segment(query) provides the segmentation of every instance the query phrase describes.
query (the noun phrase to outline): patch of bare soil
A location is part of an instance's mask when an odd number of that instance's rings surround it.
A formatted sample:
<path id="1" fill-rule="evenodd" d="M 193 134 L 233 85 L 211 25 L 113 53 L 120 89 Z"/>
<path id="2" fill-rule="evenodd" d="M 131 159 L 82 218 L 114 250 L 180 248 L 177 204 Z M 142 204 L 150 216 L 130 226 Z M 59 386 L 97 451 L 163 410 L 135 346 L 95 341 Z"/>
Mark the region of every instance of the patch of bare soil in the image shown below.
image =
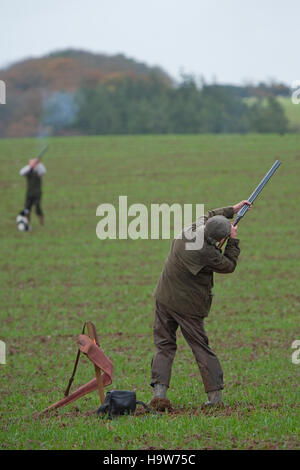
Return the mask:
<path id="1" fill-rule="evenodd" d="M 213 406 L 200 405 L 197 407 L 184 406 L 178 407 L 174 407 L 168 399 L 155 398 L 148 404 L 149 408 L 159 415 L 161 415 L 167 411 L 170 418 L 175 418 L 178 416 L 209 416 L 228 417 L 235 415 L 242 419 L 248 416 L 253 412 L 260 410 L 268 410 L 281 409 L 283 405 L 279 403 L 261 404 L 246 403 L 248 404 L 238 403 L 231 405 L 220 404 Z M 96 409 L 84 411 L 77 406 L 74 406 L 63 412 L 64 417 L 74 418 L 75 417 L 85 416 L 87 417 L 96 416 Z M 60 409 L 56 409 L 45 415 L 36 414 L 35 418 L 46 418 L 55 417 L 59 418 L 61 415 Z M 134 417 L 144 417 L 149 414 L 149 411 L 139 405 L 133 415 Z M 290 406 L 294 408 L 299 408 L 299 403 L 296 403 Z"/>
<path id="2" fill-rule="evenodd" d="M 156 397 L 152 399 L 149 404 L 149 407 L 155 411 L 163 412 L 167 410 L 168 412 L 172 412 L 174 410 L 169 400 L 164 398 L 158 398 Z"/>

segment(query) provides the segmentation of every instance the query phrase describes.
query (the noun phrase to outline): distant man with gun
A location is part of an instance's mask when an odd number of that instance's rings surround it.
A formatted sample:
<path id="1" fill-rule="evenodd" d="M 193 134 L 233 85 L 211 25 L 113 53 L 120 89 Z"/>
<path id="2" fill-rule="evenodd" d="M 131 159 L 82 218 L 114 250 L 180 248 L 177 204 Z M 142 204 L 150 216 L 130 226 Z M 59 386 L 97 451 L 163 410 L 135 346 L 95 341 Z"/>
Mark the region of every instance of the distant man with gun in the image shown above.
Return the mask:
<path id="1" fill-rule="evenodd" d="M 209 314 L 212 299 L 213 277 L 213 272 L 225 274 L 234 272 L 240 252 L 239 241 L 236 237 L 237 231 L 237 224 L 251 207 L 253 202 L 281 163 L 277 160 L 248 199 L 233 206 L 209 211 L 207 215 L 197 220 L 192 226 L 193 231 L 204 230 L 203 244 L 200 249 L 192 250 L 186 250 L 186 238 L 183 230 L 182 237 L 173 240 L 169 254 L 154 293 L 156 301 L 154 332 L 154 339 L 156 351 L 152 361 L 151 372 L 151 385 L 154 389 L 154 396 L 149 405 L 158 407 L 158 400 L 164 402 L 171 377 L 171 370 L 177 347 L 176 342 L 176 332 L 179 326 L 184 337 L 191 348 L 199 368 L 202 379 L 208 398 L 206 405 L 214 405 L 222 403 L 223 373 L 220 363 L 214 352 L 210 349 L 208 339 L 204 327 L 204 319 Z M 224 252 L 222 254 L 221 247 L 228 238 Z M 233 218 L 234 214 L 238 214 L 232 225 L 229 220 Z"/>
<path id="2" fill-rule="evenodd" d="M 43 149 L 43 150 L 38 157 L 30 160 L 28 164 L 20 170 L 20 176 L 26 176 L 27 180 L 27 188 L 25 200 L 25 205 L 23 209 L 20 214 L 27 217 L 30 221 L 30 215 L 32 206 L 35 206 L 36 213 L 39 218 L 41 225 L 44 225 L 44 216 L 41 205 L 42 189 L 42 176 L 46 173 L 46 169 L 43 163 L 41 163 L 41 158 L 47 149 L 47 147 Z"/>

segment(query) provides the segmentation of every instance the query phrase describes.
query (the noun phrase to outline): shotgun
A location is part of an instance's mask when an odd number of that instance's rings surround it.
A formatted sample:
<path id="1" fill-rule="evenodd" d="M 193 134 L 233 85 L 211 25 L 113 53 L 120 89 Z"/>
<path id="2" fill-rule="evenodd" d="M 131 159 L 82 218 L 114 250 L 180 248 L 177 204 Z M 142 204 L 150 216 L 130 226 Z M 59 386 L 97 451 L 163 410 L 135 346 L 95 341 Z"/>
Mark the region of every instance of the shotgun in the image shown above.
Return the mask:
<path id="1" fill-rule="evenodd" d="M 258 196 L 266 184 L 273 175 L 281 163 L 278 159 L 275 162 L 255 189 L 252 193 L 248 199 L 249 202 L 253 203 L 254 201 Z M 233 223 L 233 226 L 236 226 L 239 222 L 242 219 L 249 209 L 249 206 L 245 203 L 240 210 L 239 210 Z M 221 240 L 218 245 L 218 249 L 222 247 L 226 240 L 226 238 L 222 240 Z"/>
<path id="2" fill-rule="evenodd" d="M 41 160 L 42 156 L 46 153 L 49 148 L 49 145 L 46 145 L 40 152 L 37 157 L 37 159 Z"/>

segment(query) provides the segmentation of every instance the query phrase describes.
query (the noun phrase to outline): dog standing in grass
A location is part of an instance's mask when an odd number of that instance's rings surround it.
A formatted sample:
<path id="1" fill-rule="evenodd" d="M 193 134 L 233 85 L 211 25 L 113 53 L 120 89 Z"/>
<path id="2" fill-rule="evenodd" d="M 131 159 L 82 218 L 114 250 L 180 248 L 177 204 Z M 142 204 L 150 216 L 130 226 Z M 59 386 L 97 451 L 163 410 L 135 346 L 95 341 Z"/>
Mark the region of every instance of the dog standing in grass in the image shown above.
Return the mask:
<path id="1" fill-rule="evenodd" d="M 191 231 L 203 230 L 203 243 L 199 249 L 191 250 L 186 249 L 186 238 L 183 231 L 181 238 L 175 238 L 172 243 L 170 251 L 154 293 L 156 301 L 154 332 L 154 339 L 156 351 L 152 360 L 151 385 L 154 389 L 154 396 L 150 403 L 155 406 L 158 400 L 165 400 L 171 377 L 171 370 L 177 347 L 176 342 L 176 332 L 179 325 L 185 339 L 191 348 L 199 369 L 208 399 L 207 406 L 222 403 L 223 373 L 220 363 L 214 352 L 210 349 L 208 339 L 204 327 L 204 319 L 209 313 L 212 301 L 213 273 L 231 273 L 235 270 L 240 252 L 239 241 L 236 237 L 238 227 L 233 225 L 229 222 L 244 204 L 253 205 L 248 201 L 244 200 L 233 206 L 209 211 L 207 215 L 198 219 L 191 227 Z M 217 243 L 226 238 L 228 239 L 224 253 L 217 247 Z"/>
<path id="2" fill-rule="evenodd" d="M 24 208 L 21 212 L 21 215 L 25 215 L 30 221 L 30 215 L 32 206 L 35 206 L 35 210 L 38 217 L 42 226 L 44 223 L 44 214 L 41 206 L 42 190 L 42 176 L 46 173 L 46 169 L 44 165 L 39 158 L 29 160 L 28 164 L 20 170 L 20 176 L 26 176 L 27 180 L 27 188 L 25 200 L 25 204 Z"/>

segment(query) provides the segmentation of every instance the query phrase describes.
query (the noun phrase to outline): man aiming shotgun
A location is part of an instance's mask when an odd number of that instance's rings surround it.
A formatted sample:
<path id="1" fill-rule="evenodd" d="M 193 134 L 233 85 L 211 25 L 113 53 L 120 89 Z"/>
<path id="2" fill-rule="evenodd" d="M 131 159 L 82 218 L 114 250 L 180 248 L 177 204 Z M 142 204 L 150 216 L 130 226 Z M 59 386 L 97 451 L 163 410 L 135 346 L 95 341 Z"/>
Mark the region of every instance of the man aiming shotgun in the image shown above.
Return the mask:
<path id="1" fill-rule="evenodd" d="M 20 176 L 26 176 L 27 180 L 27 188 L 25 200 L 25 205 L 23 209 L 20 214 L 27 217 L 30 221 L 30 217 L 31 209 L 34 204 L 36 212 L 39 218 L 41 226 L 44 224 L 44 216 L 41 205 L 42 189 L 42 176 L 46 173 L 46 169 L 44 165 L 41 161 L 42 156 L 46 151 L 49 147 L 45 147 L 42 151 L 37 158 L 29 160 L 28 164 L 20 170 Z"/>
<path id="2" fill-rule="evenodd" d="M 157 399 L 165 399 L 170 382 L 172 366 L 177 347 L 176 342 L 176 332 L 179 325 L 185 339 L 191 348 L 199 369 L 208 399 L 207 405 L 213 405 L 222 403 L 223 373 L 219 360 L 214 352 L 210 349 L 208 339 L 204 327 L 204 319 L 209 313 L 212 301 L 213 273 L 229 274 L 234 272 L 240 252 L 239 241 L 236 237 L 237 233 L 237 223 L 252 206 L 253 202 L 281 163 L 277 161 L 248 199 L 232 206 L 209 211 L 207 215 L 199 219 L 192 226 L 194 230 L 204 230 L 203 244 L 200 249 L 186 250 L 186 239 L 183 231 L 181 238 L 175 238 L 172 243 L 170 251 L 154 293 L 156 301 L 155 312 L 154 339 L 156 351 L 152 361 L 151 372 L 151 385 L 154 389 L 154 396 L 149 405 L 157 406 Z M 227 243 L 223 254 L 220 248 L 227 238 Z M 232 225 L 229 220 L 233 218 L 234 214 L 238 214 Z"/>

